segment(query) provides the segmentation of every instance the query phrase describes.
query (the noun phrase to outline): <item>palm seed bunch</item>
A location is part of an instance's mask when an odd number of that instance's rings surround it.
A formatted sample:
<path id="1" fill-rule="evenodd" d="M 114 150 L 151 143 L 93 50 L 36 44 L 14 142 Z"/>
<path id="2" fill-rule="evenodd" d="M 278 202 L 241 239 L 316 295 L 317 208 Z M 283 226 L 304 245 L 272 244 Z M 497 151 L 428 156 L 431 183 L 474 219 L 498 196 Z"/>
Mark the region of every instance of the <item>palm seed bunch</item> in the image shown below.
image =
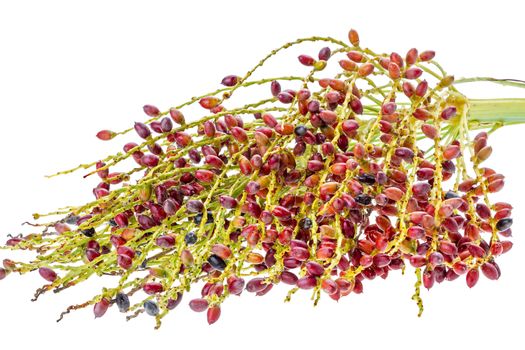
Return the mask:
<path id="1" fill-rule="evenodd" d="M 130 319 L 144 313 L 154 317 L 158 329 L 164 316 L 180 304 L 184 296 L 198 285 L 202 293 L 186 297 L 191 310 L 206 313 L 210 325 L 220 318 L 222 302 L 232 295 L 269 293 L 276 284 L 290 285 L 287 301 L 299 290 L 309 290 L 315 305 L 323 294 L 336 301 L 352 293 L 362 293 L 369 279 L 385 278 L 410 264 L 416 272 L 414 298 L 421 314 L 423 307 L 419 289 L 461 277 L 472 288 L 481 276 L 496 281 L 501 273 L 495 259 L 511 249 L 512 206 L 504 202 L 492 202 L 490 196 L 504 187 L 504 175 L 484 165 L 493 150 L 488 143 L 489 134 L 501 126 L 525 122 L 525 99 L 470 100 L 457 90 L 458 84 L 481 80 L 523 87 L 524 82 L 483 78 L 455 80 L 434 60 L 435 52 L 411 49 L 403 56 L 397 53 L 379 54 L 361 46 L 357 31 L 350 30 L 347 41 L 315 36 L 290 42 L 272 51 L 244 75 L 229 75 L 222 80 L 223 87 L 163 111 L 152 105 L 142 107 L 148 118 L 121 132 L 102 130 L 96 136 L 103 141 L 134 131 L 137 141 L 123 144 L 123 152 L 51 176 L 87 169 L 86 178 L 98 177 L 91 202 L 45 214 L 34 214 L 36 233 L 8 237 L 3 250 L 26 250 L 36 254 L 27 261 L 2 260 L 0 280 L 10 274 L 37 271 L 46 283 L 36 291 L 34 300 L 47 291 L 59 292 L 79 284 L 96 275 L 113 276 L 115 282 L 90 299 L 68 307 L 58 318 L 74 310 L 90 306 L 99 318 L 112 306 Z M 322 45 L 317 55 L 299 55 L 304 74 L 252 79 L 252 74 L 285 49 L 308 42 Z M 263 85 L 267 95 L 261 100 L 234 102 L 238 91 Z M 195 104 L 201 111 L 190 118 L 186 110 Z M 127 165 L 126 170 L 114 171 L 117 165 Z M 326 74 L 330 65 L 338 73 Z"/>

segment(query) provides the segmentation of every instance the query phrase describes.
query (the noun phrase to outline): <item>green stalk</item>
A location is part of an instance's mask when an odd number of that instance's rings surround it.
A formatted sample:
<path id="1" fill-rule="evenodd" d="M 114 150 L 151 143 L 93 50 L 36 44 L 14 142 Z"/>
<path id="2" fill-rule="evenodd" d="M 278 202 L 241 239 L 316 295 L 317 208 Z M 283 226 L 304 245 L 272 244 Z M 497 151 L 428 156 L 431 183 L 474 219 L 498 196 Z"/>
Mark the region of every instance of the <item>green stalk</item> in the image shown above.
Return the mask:
<path id="1" fill-rule="evenodd" d="M 496 127 L 519 124 L 525 123 L 525 98 L 505 98 L 503 99 L 469 99 L 469 117 L 468 115 L 469 126 L 473 129 L 492 127 Z"/>

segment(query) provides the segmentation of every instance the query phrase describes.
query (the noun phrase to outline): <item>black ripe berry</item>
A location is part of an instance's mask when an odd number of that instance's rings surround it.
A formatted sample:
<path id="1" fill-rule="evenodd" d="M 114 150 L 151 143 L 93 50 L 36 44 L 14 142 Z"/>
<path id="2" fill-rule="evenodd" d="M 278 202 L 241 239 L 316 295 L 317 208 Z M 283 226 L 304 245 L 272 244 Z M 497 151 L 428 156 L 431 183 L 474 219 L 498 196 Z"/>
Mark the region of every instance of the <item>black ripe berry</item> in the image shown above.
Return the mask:
<path id="1" fill-rule="evenodd" d="M 191 231 L 186 234 L 184 239 L 186 244 L 188 245 L 192 245 L 196 243 L 197 241 L 197 235 L 192 231 Z"/>
<path id="2" fill-rule="evenodd" d="M 127 312 L 130 306 L 130 302 L 128 297 L 126 294 L 122 293 L 119 293 L 116 295 L 115 302 L 120 312 Z"/>
<path id="3" fill-rule="evenodd" d="M 513 220 L 512 218 L 503 218 L 498 221 L 496 225 L 496 229 L 499 231 L 505 231 L 511 227 L 512 226 Z"/>
<path id="4" fill-rule="evenodd" d="M 226 267 L 226 264 L 224 260 L 218 256 L 214 254 L 208 258 L 208 262 L 214 269 L 223 271 Z"/>
<path id="5" fill-rule="evenodd" d="M 355 201 L 360 204 L 365 206 L 370 205 L 372 201 L 372 197 L 366 194 L 360 194 L 355 197 Z"/>
<path id="6" fill-rule="evenodd" d="M 95 234 L 95 229 L 93 228 L 87 228 L 89 229 L 85 229 L 81 231 L 82 233 L 83 234 L 88 237 L 93 237 Z"/>

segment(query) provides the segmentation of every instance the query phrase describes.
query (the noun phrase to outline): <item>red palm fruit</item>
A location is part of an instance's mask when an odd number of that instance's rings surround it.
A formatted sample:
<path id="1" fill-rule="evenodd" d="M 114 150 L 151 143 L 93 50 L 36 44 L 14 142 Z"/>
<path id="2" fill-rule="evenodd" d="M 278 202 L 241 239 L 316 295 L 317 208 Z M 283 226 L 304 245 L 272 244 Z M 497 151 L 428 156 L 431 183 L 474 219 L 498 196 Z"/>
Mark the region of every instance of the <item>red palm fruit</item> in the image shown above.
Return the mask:
<path id="1" fill-rule="evenodd" d="M 454 264 L 452 268 L 454 272 L 458 275 L 461 275 L 466 273 L 468 269 L 468 267 L 463 261 L 459 261 L 455 263 Z"/>
<path id="2" fill-rule="evenodd" d="M 434 176 L 434 169 L 430 168 L 420 168 L 416 173 L 418 180 L 429 180 L 433 178 Z"/>
<path id="3" fill-rule="evenodd" d="M 313 57 L 306 55 L 299 55 L 298 58 L 299 62 L 304 65 L 307 66 L 313 66 L 315 62 L 315 60 Z"/>
<path id="4" fill-rule="evenodd" d="M 470 254 L 474 257 L 480 258 L 484 257 L 486 253 L 484 249 L 476 244 L 475 244 L 472 243 L 468 244 L 468 250 Z"/>
<path id="5" fill-rule="evenodd" d="M 394 201 L 398 201 L 402 199 L 404 194 L 404 192 L 400 189 L 396 187 L 390 187 L 385 189 L 384 188 L 383 194 L 389 199 Z"/>
<path id="6" fill-rule="evenodd" d="M 310 253 L 309 252 L 306 248 L 300 247 L 295 247 L 293 248 L 292 248 L 290 253 L 292 257 L 300 261 L 305 261 L 310 257 Z"/>
<path id="7" fill-rule="evenodd" d="M 335 90 L 343 92 L 346 91 L 346 85 L 344 81 L 337 79 L 330 79 L 329 84 L 330 87 Z"/>
<path id="8" fill-rule="evenodd" d="M 409 82 L 405 81 L 406 82 L 403 82 L 402 88 L 405 95 L 410 98 L 414 95 L 415 91 L 415 89 L 413 85 Z"/>
<path id="9" fill-rule="evenodd" d="M 374 64 L 368 62 L 361 65 L 358 70 L 358 75 L 361 77 L 365 77 L 369 75 L 373 72 L 374 68 Z"/>
<path id="10" fill-rule="evenodd" d="M 414 153 L 410 148 L 404 147 L 400 147 L 396 148 L 394 153 L 396 156 L 401 158 L 405 160 L 409 160 L 413 158 L 414 154 Z"/>
<path id="11" fill-rule="evenodd" d="M 145 154 L 141 159 L 142 164 L 143 164 L 148 167 L 155 167 L 157 166 L 159 162 L 159 158 L 155 155 L 151 154 Z"/>
<path id="12" fill-rule="evenodd" d="M 412 191 L 415 197 L 423 197 L 427 196 L 430 192 L 431 188 L 431 185 L 427 182 L 417 182 L 419 183 L 415 183 L 412 187 Z"/>
<path id="13" fill-rule="evenodd" d="M 339 290 L 339 288 L 337 284 L 334 280 L 330 279 L 324 279 L 321 284 L 321 289 L 325 292 L 330 295 L 332 295 L 338 292 Z"/>
<path id="14" fill-rule="evenodd" d="M 488 191 L 491 193 L 495 193 L 501 190 L 504 186 L 504 180 L 502 179 L 496 179 L 488 184 Z"/>
<path id="15" fill-rule="evenodd" d="M 323 121 L 327 124 L 334 124 L 334 122 L 336 122 L 338 118 L 338 116 L 335 112 L 327 110 L 324 110 L 320 112 L 320 116 Z"/>
<path id="16" fill-rule="evenodd" d="M 282 103 L 287 104 L 291 103 L 293 101 L 294 97 L 293 95 L 287 92 L 282 92 L 277 95 L 277 99 Z"/>
<path id="17" fill-rule="evenodd" d="M 325 271 L 324 267 L 320 264 L 316 262 L 312 261 L 308 261 L 305 265 L 307 271 L 308 271 L 310 275 L 315 276 L 319 276 L 323 275 Z"/>
<path id="18" fill-rule="evenodd" d="M 280 281 L 281 281 L 286 284 L 291 285 L 296 285 L 298 278 L 294 273 L 285 270 L 285 271 L 282 272 L 280 276 Z"/>
<path id="19" fill-rule="evenodd" d="M 202 98 L 199 101 L 200 106 L 206 109 L 211 109 L 219 105 L 220 100 L 217 97 L 213 96 L 210 96 Z"/>
<path id="20" fill-rule="evenodd" d="M 411 226 L 407 231 L 407 235 L 409 238 L 416 239 L 421 239 L 425 237 L 426 232 L 422 227 L 418 226 Z"/>
<path id="21" fill-rule="evenodd" d="M 0 280 L 4 279 L 7 275 L 7 270 L 3 268 L 0 268 Z"/>
<path id="22" fill-rule="evenodd" d="M 410 65 L 415 64 L 418 58 L 418 50 L 415 48 L 411 48 L 407 53 L 405 60 L 407 64 L 408 65 Z"/>
<path id="23" fill-rule="evenodd" d="M 411 67 L 406 70 L 404 76 L 408 79 L 415 79 L 419 78 L 422 75 L 423 71 L 418 67 Z"/>
<path id="24" fill-rule="evenodd" d="M 470 288 L 474 287 L 477 283 L 479 279 L 479 271 L 477 268 L 473 268 L 469 270 L 466 275 L 466 282 L 469 288 Z"/>
<path id="25" fill-rule="evenodd" d="M 390 264 L 391 258 L 389 255 L 382 253 L 378 253 L 380 254 L 376 254 L 373 258 L 373 264 L 376 266 L 381 268 L 382 267 L 388 266 Z"/>
<path id="26" fill-rule="evenodd" d="M 209 154 L 211 155 L 205 155 L 205 163 L 217 169 L 221 169 L 224 165 L 224 163 L 222 159 L 217 156 Z"/>
<path id="27" fill-rule="evenodd" d="M 188 200 L 186 204 L 186 208 L 188 212 L 193 213 L 199 213 L 203 211 L 204 207 L 202 201 L 198 200 Z"/>
<path id="28" fill-rule="evenodd" d="M 57 233 L 62 234 L 66 232 L 70 232 L 71 230 L 71 229 L 67 224 L 59 222 L 57 222 L 54 226 L 55 229 Z"/>
<path id="29" fill-rule="evenodd" d="M 424 266 L 427 262 L 426 257 L 419 255 L 412 255 L 409 260 L 411 265 L 416 268 Z"/>
<path id="30" fill-rule="evenodd" d="M 156 245 L 162 248 L 170 248 L 174 246 L 176 242 L 174 237 L 169 235 L 163 235 L 156 238 Z"/>
<path id="31" fill-rule="evenodd" d="M 431 118 L 432 116 L 432 114 L 427 110 L 423 108 L 417 108 L 413 113 L 412 115 L 417 119 L 420 120 L 425 121 Z"/>
<path id="32" fill-rule="evenodd" d="M 250 175 L 253 171 L 253 164 L 257 165 L 259 164 L 259 160 L 258 158 L 254 156 L 256 159 L 252 158 L 253 162 L 252 162 L 242 155 L 239 159 L 239 169 L 243 175 Z M 260 161 L 262 164 L 262 159 Z M 261 166 L 257 167 L 255 168 L 261 168 L 259 167 Z"/>
<path id="33" fill-rule="evenodd" d="M 442 265 L 444 261 L 444 256 L 439 252 L 432 252 L 429 256 L 429 263 L 434 267 Z"/>
<path id="34" fill-rule="evenodd" d="M 324 47 L 319 51 L 318 56 L 319 60 L 322 60 L 327 61 L 331 56 L 331 49 L 328 47 Z"/>
<path id="35" fill-rule="evenodd" d="M 386 70 L 388 70 L 388 67 L 391 62 L 389 58 L 385 57 L 380 57 L 379 62 L 380 65 Z"/>
<path id="36" fill-rule="evenodd" d="M 423 124 L 421 127 L 421 129 L 424 135 L 431 139 L 434 139 L 439 136 L 439 131 L 433 126 L 429 124 Z"/>
<path id="37" fill-rule="evenodd" d="M 435 281 L 435 277 L 434 270 L 429 270 L 431 269 L 426 268 L 423 273 L 423 274 L 422 278 L 424 287 L 428 289 L 429 290 L 433 286 Z"/>
<path id="38" fill-rule="evenodd" d="M 240 79 L 240 77 L 236 75 L 228 75 L 222 79 L 221 84 L 225 86 L 230 87 L 237 85 Z"/>
<path id="39" fill-rule="evenodd" d="M 96 135 L 96 137 L 100 139 L 105 141 L 113 139 L 116 135 L 117 134 L 112 131 L 108 130 L 100 130 Z"/>
<path id="40" fill-rule="evenodd" d="M 492 147 L 490 146 L 486 146 L 479 150 L 475 155 L 479 162 L 482 162 L 488 159 L 492 153 Z"/>
<path id="41" fill-rule="evenodd" d="M 394 102 L 387 102 L 383 104 L 381 108 L 381 113 L 384 115 L 390 115 L 394 113 L 396 111 L 397 107 L 396 103 Z"/>
<path id="42" fill-rule="evenodd" d="M 448 255 L 453 256 L 457 255 L 458 251 L 457 246 L 453 243 L 449 241 L 442 241 L 440 242 L 439 243 L 439 250 L 444 254 Z"/>
<path id="43" fill-rule="evenodd" d="M 209 325 L 213 324 L 214 323 L 219 319 L 221 314 L 221 310 L 220 306 L 216 305 L 218 306 L 213 306 L 208 309 L 207 312 L 207 321 Z"/>
<path id="44" fill-rule="evenodd" d="M 202 182 L 209 183 L 213 181 L 215 175 L 212 171 L 203 169 L 196 170 L 194 175 L 196 179 Z"/>
<path id="45" fill-rule="evenodd" d="M 513 245 L 514 244 L 510 241 L 501 241 L 501 244 L 503 249 L 502 254 L 507 252 L 512 249 Z"/>
<path id="46" fill-rule="evenodd" d="M 428 83 L 426 80 L 422 80 L 416 87 L 415 94 L 420 97 L 423 97 L 426 93 L 428 89 Z"/>
<path id="47" fill-rule="evenodd" d="M 350 101 L 350 106 L 353 112 L 359 115 L 360 115 L 363 113 L 364 109 L 362 103 L 359 99 L 355 98 Z"/>
<path id="48" fill-rule="evenodd" d="M 435 56 L 435 52 L 433 51 L 427 50 L 429 51 L 424 51 L 419 54 L 419 59 L 422 61 L 427 61 L 432 60 Z"/>
<path id="49" fill-rule="evenodd" d="M 441 112 L 440 117 L 444 120 L 448 120 L 455 116 L 457 114 L 457 110 L 455 106 L 451 106 L 446 108 Z"/>
<path id="50" fill-rule="evenodd" d="M 151 295 L 159 293 L 163 291 L 164 289 L 161 283 L 157 282 L 148 282 L 143 285 L 143 290 L 146 294 Z"/>
<path id="51" fill-rule="evenodd" d="M 132 248 L 122 245 L 117 248 L 117 254 L 122 255 L 128 256 L 131 259 L 135 257 L 135 252 Z"/>
<path id="52" fill-rule="evenodd" d="M 339 65 L 342 66 L 340 67 L 347 71 L 353 71 L 357 69 L 357 64 L 350 60 L 349 60 L 344 59 L 339 61 Z"/>
<path id="53" fill-rule="evenodd" d="M 495 280 L 499 279 L 500 275 L 500 274 L 498 270 L 494 264 L 490 262 L 485 262 L 481 267 L 482 272 L 488 279 Z"/>
<path id="54" fill-rule="evenodd" d="M 245 130 L 242 128 L 236 126 L 230 129 L 231 134 L 238 142 L 245 143 L 248 141 L 248 136 Z"/>
<path id="55" fill-rule="evenodd" d="M 148 126 L 143 123 L 139 122 L 135 122 L 134 127 L 134 128 L 137 133 L 141 138 L 146 139 L 150 137 L 151 133 L 150 128 L 149 130 Z"/>
<path id="56" fill-rule="evenodd" d="M 276 97 L 281 91 L 281 86 L 279 82 L 277 81 L 272 81 L 271 86 L 271 92 L 274 97 Z"/>
<path id="57" fill-rule="evenodd" d="M 402 58 L 398 53 L 394 52 L 392 52 L 390 56 L 390 60 L 393 62 L 394 62 L 401 68 L 403 68 L 404 64 L 404 62 Z"/>
<path id="58" fill-rule="evenodd" d="M 334 163 L 330 168 L 331 173 L 335 175 L 343 175 L 345 174 L 347 169 L 346 164 L 347 163 Z"/>
<path id="59" fill-rule="evenodd" d="M 172 198 L 169 198 L 165 200 L 163 204 L 163 208 L 165 212 L 168 216 L 174 215 L 176 212 L 180 207 Z"/>
<path id="60" fill-rule="evenodd" d="M 196 312 L 202 312 L 208 309 L 208 306 L 209 304 L 207 300 L 203 298 L 198 298 L 191 300 L 189 303 L 190 309 Z"/>
<path id="61" fill-rule="evenodd" d="M 330 247 L 321 247 L 323 248 L 319 248 L 316 252 L 316 257 L 321 260 L 331 259 L 334 254 L 334 249 Z"/>
<path id="62" fill-rule="evenodd" d="M 359 44 L 359 36 L 356 30 L 352 29 L 351 28 L 348 34 L 348 36 L 350 43 L 354 46 L 358 46 Z"/>
<path id="63" fill-rule="evenodd" d="M 240 295 L 244 289 L 245 283 L 244 279 L 233 275 L 229 277 L 228 276 L 227 283 L 228 291 L 232 294 L 236 295 Z"/>
<path id="64" fill-rule="evenodd" d="M 185 147 L 191 144 L 192 140 L 190 135 L 184 132 L 180 131 L 176 132 L 175 132 L 174 136 L 176 144 L 180 147 Z"/>
<path id="65" fill-rule="evenodd" d="M 276 217 L 280 219 L 284 219 L 288 218 L 292 216 L 292 214 L 289 210 L 282 206 L 277 206 L 272 210 L 272 214 Z"/>
<path id="66" fill-rule="evenodd" d="M 270 113 L 266 113 L 262 115 L 262 119 L 263 121 L 268 127 L 273 128 L 278 124 L 278 122 L 273 115 L 269 114 Z"/>
<path id="67" fill-rule="evenodd" d="M 485 204 L 483 203 L 478 203 L 476 206 L 476 212 L 481 219 L 485 220 L 489 218 L 490 218 L 491 214 L 490 208 Z"/>
<path id="68" fill-rule="evenodd" d="M 400 78 L 401 74 L 400 68 L 399 67 L 396 63 L 392 62 L 391 61 L 388 65 L 388 71 L 390 78 L 394 79 L 395 80 Z"/>
<path id="69" fill-rule="evenodd" d="M 346 120 L 341 124 L 341 128 L 344 133 L 348 136 L 351 137 L 355 136 L 357 129 L 358 131 L 359 126 L 358 122 L 354 120 Z"/>
<path id="70" fill-rule="evenodd" d="M 143 112 L 144 110 L 145 114 L 151 117 L 155 117 L 159 116 L 160 112 L 158 108 L 152 105 L 144 105 L 143 108 Z"/>
<path id="71" fill-rule="evenodd" d="M 297 287 L 301 288 L 302 289 L 310 289 L 314 288 L 317 284 L 317 279 L 313 276 L 305 276 L 303 277 L 298 279 L 297 284 L 296 282 Z"/>
<path id="72" fill-rule="evenodd" d="M 173 108 L 170 108 L 169 112 L 171 117 L 173 121 L 180 125 L 184 124 L 185 123 L 185 119 L 183 114 L 177 109 Z"/>
<path id="73" fill-rule="evenodd" d="M 337 182 L 325 182 L 327 183 L 323 183 L 319 188 L 319 194 L 322 196 L 332 194 L 334 194 L 337 190 L 339 186 L 339 183 Z"/>
<path id="74" fill-rule="evenodd" d="M 216 133 L 216 129 L 214 124 L 212 121 L 208 120 L 204 122 L 203 127 L 204 134 L 208 137 L 214 137 Z"/>
<path id="75" fill-rule="evenodd" d="M 363 54 L 361 52 L 357 51 L 351 51 L 346 54 L 348 58 L 352 61 L 357 63 L 362 62 L 363 58 Z"/>
<path id="76" fill-rule="evenodd" d="M 93 311 L 96 319 L 97 318 L 102 317 L 106 312 L 108 309 L 110 305 L 110 301 L 106 298 L 102 298 L 99 302 L 95 303 L 94 306 Z"/>
<path id="77" fill-rule="evenodd" d="M 230 196 L 225 195 L 221 195 L 220 197 L 219 195 L 219 201 L 222 207 L 229 209 L 235 208 L 238 204 L 237 200 L 234 198 Z"/>
<path id="78" fill-rule="evenodd" d="M 311 160 L 307 162 L 307 168 L 309 171 L 316 172 L 320 171 L 324 169 L 324 163 L 318 160 Z"/>
<path id="79" fill-rule="evenodd" d="M 40 267 L 38 271 L 41 277 L 45 279 L 46 281 L 50 282 L 54 282 L 57 278 L 57 274 L 51 269 L 47 267 Z"/>
<path id="80" fill-rule="evenodd" d="M 219 243 L 212 245 L 211 252 L 214 254 L 225 260 L 226 259 L 230 258 L 230 257 L 232 253 L 230 248 L 222 244 Z"/>
<path id="81" fill-rule="evenodd" d="M 257 277 L 259 278 L 254 278 L 249 281 L 246 285 L 246 290 L 251 293 L 255 293 L 259 292 L 263 290 L 268 286 L 265 282 L 264 284 L 265 278 L 261 278 Z"/>
<path id="82" fill-rule="evenodd" d="M 460 146 L 452 144 L 446 147 L 443 152 L 443 158 L 447 160 L 451 160 L 460 156 L 461 154 L 461 150 Z"/>
<path id="83" fill-rule="evenodd" d="M 192 254 L 189 250 L 185 249 L 181 251 L 181 260 L 184 265 L 188 267 L 193 266 L 194 262 L 194 258 Z"/>

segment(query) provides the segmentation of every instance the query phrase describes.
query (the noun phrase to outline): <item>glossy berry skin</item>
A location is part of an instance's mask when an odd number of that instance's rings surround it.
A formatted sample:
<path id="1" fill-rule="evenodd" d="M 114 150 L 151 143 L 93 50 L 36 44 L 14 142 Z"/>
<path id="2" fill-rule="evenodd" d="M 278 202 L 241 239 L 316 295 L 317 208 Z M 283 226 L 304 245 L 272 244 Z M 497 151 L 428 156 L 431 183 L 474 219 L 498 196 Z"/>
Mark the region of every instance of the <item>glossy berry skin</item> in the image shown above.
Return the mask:
<path id="1" fill-rule="evenodd" d="M 57 275 L 52 269 L 45 267 L 41 267 L 38 271 L 41 277 L 45 279 L 45 280 L 49 282 L 53 282 L 57 279 Z"/>
<path id="2" fill-rule="evenodd" d="M 192 231 L 191 231 L 186 234 L 184 239 L 186 244 L 188 245 L 192 245 L 196 243 L 198 239 L 197 235 Z"/>
<path id="3" fill-rule="evenodd" d="M 214 269 L 222 271 L 223 270 L 226 268 L 226 262 L 216 254 L 213 254 L 208 258 L 208 262 Z"/>
<path id="4" fill-rule="evenodd" d="M 160 310 L 159 309 L 158 304 L 150 300 L 148 300 L 144 302 L 144 309 L 147 314 L 151 316 L 156 316 L 158 315 Z"/>
<path id="5" fill-rule="evenodd" d="M 94 305 L 93 311 L 95 316 L 95 318 L 99 318 L 103 316 L 109 308 L 110 304 L 109 300 L 105 298 L 102 299 Z"/>
<path id="6" fill-rule="evenodd" d="M 120 312 L 127 312 L 130 306 L 130 303 L 129 298 L 126 294 L 122 293 L 118 293 L 115 298 L 115 302 Z"/>

